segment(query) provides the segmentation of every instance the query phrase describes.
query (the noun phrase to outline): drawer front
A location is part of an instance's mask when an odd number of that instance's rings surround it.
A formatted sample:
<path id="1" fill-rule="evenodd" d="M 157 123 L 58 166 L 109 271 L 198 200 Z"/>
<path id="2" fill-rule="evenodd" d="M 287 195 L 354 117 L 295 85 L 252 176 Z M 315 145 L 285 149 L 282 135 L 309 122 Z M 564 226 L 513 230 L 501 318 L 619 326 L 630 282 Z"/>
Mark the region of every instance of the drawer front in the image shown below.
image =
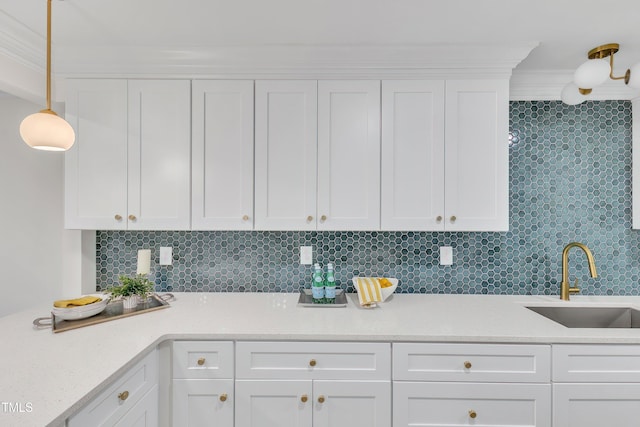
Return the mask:
<path id="1" fill-rule="evenodd" d="M 603 427 L 607 426 L 616 427 L 635 427 L 639 426 L 638 415 L 638 408 L 640 408 L 640 384 L 616 384 L 594 383 L 584 384 L 571 383 L 567 384 L 553 384 L 553 426 Z"/>
<path id="2" fill-rule="evenodd" d="M 498 382 L 549 382 L 551 374 L 551 355 L 550 346 L 546 345 L 459 344 L 436 343 L 393 343 L 393 380 L 400 380 Z"/>
<path id="3" fill-rule="evenodd" d="M 389 380 L 391 376 L 391 351 L 389 343 L 353 343 L 309 342 L 238 342 L 236 346 L 237 366 L 236 373 L 238 378 L 259 379 L 339 379 Z"/>
<path id="4" fill-rule="evenodd" d="M 173 344 L 173 378 L 182 379 L 202 379 L 233 378 L 234 367 L 233 352 L 233 342 L 201 341 L 175 341 Z"/>
<path id="5" fill-rule="evenodd" d="M 506 384 L 478 383 L 394 382 L 393 389 L 393 427 L 414 426 L 466 426 L 470 425 L 493 426 L 510 426 L 551 427 L 551 386 L 542 384 Z"/>
<path id="6" fill-rule="evenodd" d="M 109 419 L 117 419 L 133 407 L 140 398 L 158 382 L 158 353 L 154 350 L 123 375 L 76 414 L 69 418 L 67 425 L 69 427 L 102 426 Z"/>
<path id="7" fill-rule="evenodd" d="M 553 361 L 553 381 L 566 382 L 640 382 L 640 345 L 554 345 L 552 349 Z"/>

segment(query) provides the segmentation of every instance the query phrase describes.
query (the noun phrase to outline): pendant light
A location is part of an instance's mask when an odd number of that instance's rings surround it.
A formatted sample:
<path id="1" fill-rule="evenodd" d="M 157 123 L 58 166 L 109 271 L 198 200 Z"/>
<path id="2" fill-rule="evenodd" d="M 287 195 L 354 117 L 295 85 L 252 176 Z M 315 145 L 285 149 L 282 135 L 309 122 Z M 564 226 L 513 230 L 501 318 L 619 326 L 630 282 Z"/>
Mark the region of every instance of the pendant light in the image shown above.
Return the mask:
<path id="1" fill-rule="evenodd" d="M 25 143 L 31 147 L 36 149 L 52 151 L 64 151 L 69 149 L 73 144 L 75 140 L 75 133 L 70 124 L 56 114 L 51 108 L 51 14 L 52 0 L 47 0 L 47 9 L 46 66 L 46 109 L 28 116 L 20 123 L 20 134 Z"/>

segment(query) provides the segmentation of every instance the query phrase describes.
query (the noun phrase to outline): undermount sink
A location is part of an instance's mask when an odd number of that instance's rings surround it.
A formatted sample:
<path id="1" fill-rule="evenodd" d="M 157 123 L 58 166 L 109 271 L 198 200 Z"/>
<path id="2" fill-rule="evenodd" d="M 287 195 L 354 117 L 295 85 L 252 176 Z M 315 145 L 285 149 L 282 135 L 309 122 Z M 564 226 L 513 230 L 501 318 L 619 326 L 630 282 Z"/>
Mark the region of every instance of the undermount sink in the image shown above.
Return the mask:
<path id="1" fill-rule="evenodd" d="M 609 307 L 593 306 L 589 307 L 545 306 L 527 306 L 527 308 L 545 317 L 569 328 L 640 328 L 640 311 L 629 307 Z"/>

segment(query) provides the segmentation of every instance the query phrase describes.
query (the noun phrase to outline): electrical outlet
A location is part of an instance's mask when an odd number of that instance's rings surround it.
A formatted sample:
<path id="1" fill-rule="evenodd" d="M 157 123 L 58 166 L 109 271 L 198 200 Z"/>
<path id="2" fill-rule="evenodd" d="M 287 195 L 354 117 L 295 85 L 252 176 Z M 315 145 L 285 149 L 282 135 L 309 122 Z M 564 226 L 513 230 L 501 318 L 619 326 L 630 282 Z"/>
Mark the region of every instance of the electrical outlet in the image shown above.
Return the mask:
<path id="1" fill-rule="evenodd" d="M 161 265 L 172 265 L 173 257 L 172 251 L 172 247 L 162 247 L 160 248 L 159 263 Z"/>
<path id="2" fill-rule="evenodd" d="M 312 246 L 301 246 L 300 249 L 300 264 L 303 265 L 309 265 L 313 264 L 313 251 Z"/>
<path id="3" fill-rule="evenodd" d="M 453 248 L 449 246 L 442 246 L 444 247 L 440 247 L 440 265 L 452 265 L 453 263 Z"/>

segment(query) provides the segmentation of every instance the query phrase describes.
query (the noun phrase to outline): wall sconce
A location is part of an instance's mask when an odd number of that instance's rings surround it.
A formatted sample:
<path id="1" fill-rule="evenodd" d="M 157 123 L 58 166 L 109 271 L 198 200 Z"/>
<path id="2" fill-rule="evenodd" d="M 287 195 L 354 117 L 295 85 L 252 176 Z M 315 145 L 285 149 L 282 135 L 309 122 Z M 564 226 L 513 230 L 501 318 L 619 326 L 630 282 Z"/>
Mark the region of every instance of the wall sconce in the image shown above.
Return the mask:
<path id="1" fill-rule="evenodd" d="M 594 48 L 588 52 L 588 60 L 577 68 L 574 74 L 574 80 L 565 86 L 561 93 L 561 98 L 564 103 L 571 105 L 575 105 L 587 100 L 586 96 L 590 94 L 593 88 L 602 84 L 608 79 L 617 80 L 624 80 L 625 84 L 636 89 L 640 89 L 640 62 L 627 70 L 625 74 L 621 76 L 613 76 L 614 58 L 614 54 L 619 51 L 619 44 L 615 43 L 611 43 Z"/>

